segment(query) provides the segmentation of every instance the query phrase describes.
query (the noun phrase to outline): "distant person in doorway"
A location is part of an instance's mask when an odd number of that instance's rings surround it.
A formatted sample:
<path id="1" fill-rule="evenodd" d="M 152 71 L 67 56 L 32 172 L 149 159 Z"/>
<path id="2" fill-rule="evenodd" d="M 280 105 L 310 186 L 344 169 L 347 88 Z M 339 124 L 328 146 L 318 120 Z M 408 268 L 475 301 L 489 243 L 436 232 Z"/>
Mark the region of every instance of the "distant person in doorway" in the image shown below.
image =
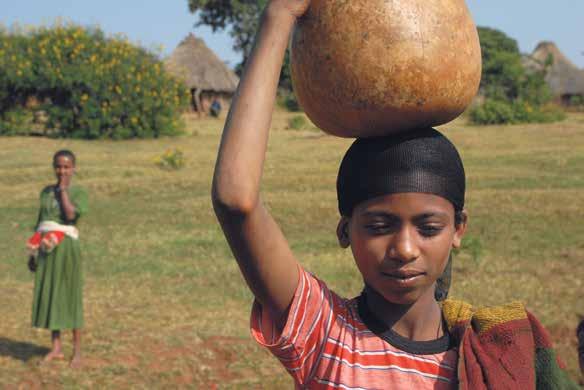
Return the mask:
<path id="1" fill-rule="evenodd" d="M 215 118 L 219 117 L 221 113 L 222 107 L 220 103 L 216 98 L 212 103 L 210 107 L 210 112 L 211 116 L 215 117 Z"/>
<path id="2" fill-rule="evenodd" d="M 70 150 L 60 150 L 54 156 L 52 162 L 57 182 L 44 188 L 40 195 L 40 209 L 35 228 L 35 235 L 27 244 L 30 251 L 29 268 L 36 273 L 33 297 L 32 322 L 33 327 L 49 329 L 52 334 L 52 349 L 44 358 L 45 363 L 55 359 L 64 359 L 61 340 L 61 330 L 72 329 L 74 347 L 70 365 L 73 369 L 81 365 L 81 329 L 84 325 L 82 296 L 83 284 L 83 265 L 79 241 L 79 233 L 76 226 L 81 216 L 88 211 L 88 197 L 86 191 L 73 183 L 76 166 L 76 157 Z"/>

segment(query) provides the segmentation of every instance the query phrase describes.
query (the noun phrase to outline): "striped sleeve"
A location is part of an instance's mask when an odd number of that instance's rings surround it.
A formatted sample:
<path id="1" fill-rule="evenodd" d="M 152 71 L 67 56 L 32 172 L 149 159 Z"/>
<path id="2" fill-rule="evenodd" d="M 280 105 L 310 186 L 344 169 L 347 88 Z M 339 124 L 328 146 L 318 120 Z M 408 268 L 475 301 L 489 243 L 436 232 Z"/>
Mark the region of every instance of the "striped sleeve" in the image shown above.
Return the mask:
<path id="1" fill-rule="evenodd" d="M 277 357 L 299 385 L 307 384 L 311 379 L 321 358 L 326 340 L 330 331 L 333 315 L 334 299 L 333 294 L 325 284 L 300 267 L 299 268 L 299 281 L 282 334 L 277 334 L 274 321 L 270 318 L 268 311 L 262 309 L 261 305 L 256 301 L 253 306 L 251 317 L 251 333 L 255 340 L 261 345 L 269 349 L 273 355 Z"/>

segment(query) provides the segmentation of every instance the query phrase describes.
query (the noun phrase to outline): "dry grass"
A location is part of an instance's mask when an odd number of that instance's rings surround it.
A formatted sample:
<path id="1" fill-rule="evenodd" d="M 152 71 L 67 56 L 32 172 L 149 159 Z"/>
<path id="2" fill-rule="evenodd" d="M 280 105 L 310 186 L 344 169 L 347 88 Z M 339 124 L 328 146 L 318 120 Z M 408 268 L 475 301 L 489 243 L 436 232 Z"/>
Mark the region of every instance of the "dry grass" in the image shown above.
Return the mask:
<path id="1" fill-rule="evenodd" d="M 189 121 L 189 136 L 151 141 L 91 142 L 22 138 L 0 138 L 0 222 L 0 297 L 0 387 L 90 388 L 165 388 L 179 386 L 233 388 L 291 388 L 291 381 L 276 361 L 252 342 L 247 328 L 251 299 L 212 213 L 209 194 L 212 171 L 222 123 L 214 120 Z M 470 128 L 461 120 L 442 130 L 461 148 L 469 179 L 468 206 L 471 215 L 470 240 L 455 260 L 454 295 L 477 304 L 493 304 L 516 299 L 523 300 L 551 330 L 573 377 L 578 377 L 574 332 L 578 314 L 583 314 L 584 261 L 584 114 L 573 114 L 564 124 Z M 85 303 L 86 313 L 85 348 L 86 368 L 79 372 L 68 370 L 65 363 L 36 366 L 50 344 L 48 332 L 29 328 L 32 279 L 25 266 L 23 245 L 36 216 L 39 190 L 53 180 L 50 165 L 51 153 L 64 146 L 72 149 L 80 156 L 78 181 L 91 192 L 91 212 L 81 225 L 86 271 Z M 344 296 L 357 295 L 362 284 L 349 252 L 338 249 L 334 235 L 337 218 L 334 184 L 338 163 L 350 141 L 326 136 L 310 131 L 284 131 L 292 114 L 276 113 L 263 187 L 264 196 L 302 262 Z M 181 148 L 186 154 L 186 168 L 175 172 L 162 171 L 152 161 L 167 148 Z M 470 254 L 474 249 L 481 253 L 475 261 Z"/>

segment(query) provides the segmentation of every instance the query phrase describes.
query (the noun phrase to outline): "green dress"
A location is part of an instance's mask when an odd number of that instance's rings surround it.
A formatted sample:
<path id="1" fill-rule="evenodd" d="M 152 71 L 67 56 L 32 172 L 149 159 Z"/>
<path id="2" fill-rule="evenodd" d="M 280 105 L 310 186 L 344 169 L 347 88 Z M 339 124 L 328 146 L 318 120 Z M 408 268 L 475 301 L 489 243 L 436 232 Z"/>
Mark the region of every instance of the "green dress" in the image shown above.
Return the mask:
<path id="1" fill-rule="evenodd" d="M 83 304 L 82 300 L 83 280 L 82 270 L 83 266 L 79 241 L 67 236 L 49 254 L 39 250 L 33 297 L 32 326 L 54 330 L 69 329 L 78 329 L 83 327 Z M 60 207 L 55 197 L 54 186 L 48 186 L 41 192 L 39 217 L 36 226 L 43 221 L 53 221 L 62 224 L 70 224 L 77 225 L 78 220 L 88 210 L 88 197 L 86 191 L 78 186 L 71 186 L 68 191 L 71 202 L 75 205 L 76 217 L 73 222 L 66 223 L 62 217 Z"/>

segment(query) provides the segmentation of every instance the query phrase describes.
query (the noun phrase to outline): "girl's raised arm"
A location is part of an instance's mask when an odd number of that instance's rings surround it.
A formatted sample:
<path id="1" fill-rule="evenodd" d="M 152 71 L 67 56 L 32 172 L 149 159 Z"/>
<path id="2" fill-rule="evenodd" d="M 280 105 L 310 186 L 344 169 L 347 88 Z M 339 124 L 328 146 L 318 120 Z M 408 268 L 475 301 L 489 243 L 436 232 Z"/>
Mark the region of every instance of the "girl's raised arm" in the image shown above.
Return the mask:
<path id="1" fill-rule="evenodd" d="M 233 253 L 248 284 L 256 298 L 281 326 L 293 297 L 298 281 L 298 267 L 287 241 L 276 223 L 261 202 L 259 190 L 280 71 L 290 34 L 297 18 L 305 12 L 310 0 L 272 0 L 264 11 L 253 51 L 249 58 L 225 124 L 214 173 L 212 195 L 214 208 Z"/>

